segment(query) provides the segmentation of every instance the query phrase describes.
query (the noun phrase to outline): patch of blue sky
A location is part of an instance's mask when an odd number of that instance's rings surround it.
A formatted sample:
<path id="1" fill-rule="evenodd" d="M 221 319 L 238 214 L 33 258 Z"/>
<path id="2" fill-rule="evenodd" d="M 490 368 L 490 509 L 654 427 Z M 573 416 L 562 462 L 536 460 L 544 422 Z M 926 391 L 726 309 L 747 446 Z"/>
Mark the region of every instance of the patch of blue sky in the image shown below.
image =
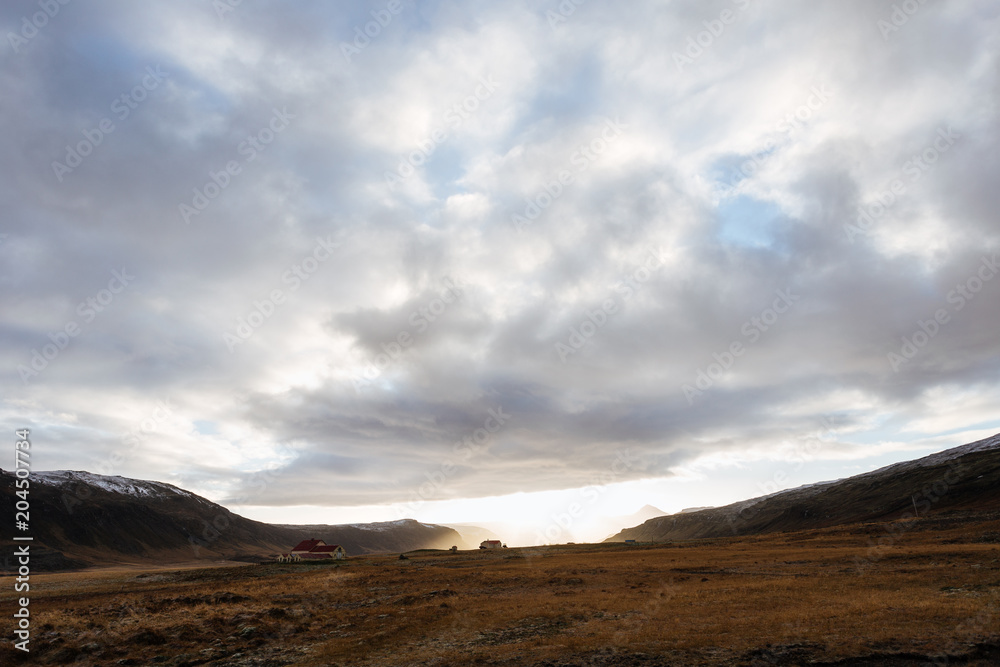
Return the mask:
<path id="1" fill-rule="evenodd" d="M 993 420 L 936 433 L 921 433 L 906 431 L 907 419 L 897 415 L 886 415 L 868 430 L 846 434 L 842 439 L 856 445 L 873 445 L 873 456 L 845 461 L 841 466 L 844 472 L 841 476 L 847 476 L 862 471 L 872 470 L 892 464 L 923 457 L 935 452 L 968 443 L 968 438 L 960 434 L 973 430 L 1000 431 L 1000 420 Z M 885 442 L 913 442 L 927 438 L 946 438 L 952 435 L 957 436 L 955 442 L 944 445 L 934 445 L 901 451 L 877 452 L 878 445 Z M 823 459 L 821 448 L 816 454 L 818 459 Z M 838 439 L 831 434 L 832 439 Z"/>
<path id="2" fill-rule="evenodd" d="M 204 420 L 195 420 L 193 423 L 197 432 L 202 435 L 212 436 L 218 434 L 217 426 L 216 422 Z"/>
<path id="3" fill-rule="evenodd" d="M 777 150 L 777 146 L 772 143 L 762 150 L 751 154 L 730 154 L 720 157 L 710 168 L 710 178 L 724 194 L 730 189 L 735 187 L 744 180 L 751 177 L 760 170 L 768 158 Z"/>
<path id="4" fill-rule="evenodd" d="M 976 424 L 966 425 L 953 429 L 947 430 L 937 434 L 940 437 L 959 434 L 970 431 L 977 430 L 982 430 L 996 432 L 1000 432 L 1000 420 L 987 420 Z M 964 442 L 961 444 L 968 444 Z"/>
<path id="5" fill-rule="evenodd" d="M 232 100 L 215 86 L 197 78 L 177 63 L 156 54 L 136 50 L 133 45 L 120 41 L 113 34 L 102 33 L 77 37 L 72 41 L 71 49 L 78 58 L 72 69 L 93 69 L 102 73 L 99 79 L 102 83 L 99 90 L 91 89 L 85 97 L 93 101 L 97 112 L 105 114 L 117 122 L 119 118 L 109 113 L 111 104 L 136 88 L 143 86 L 143 80 L 147 79 L 147 85 L 160 84 L 150 79 L 150 70 L 162 72 L 168 81 L 173 81 L 186 88 L 196 90 L 202 111 L 225 114 L 233 110 Z M 85 80 L 93 77 L 78 75 L 68 72 L 67 78 Z M 151 91 L 148 87 L 144 92 L 151 97 Z M 131 102 L 130 107 L 138 102 Z"/>
<path id="6" fill-rule="evenodd" d="M 145 61 L 145 54 L 137 53 L 132 45 L 122 42 L 113 34 L 107 32 L 99 33 L 87 33 L 75 35 L 68 48 L 87 65 L 104 73 L 103 81 L 111 78 L 106 75 L 113 73 L 124 75 L 133 70 L 141 71 L 149 63 Z"/>
<path id="7" fill-rule="evenodd" d="M 774 226 L 784 216 L 781 210 L 776 204 L 744 195 L 721 201 L 717 208 L 717 236 L 718 240 L 729 245 L 752 247 L 771 247 L 774 243 Z"/>
<path id="8" fill-rule="evenodd" d="M 511 136 L 520 137 L 527 128 L 541 129 L 546 132 L 555 132 L 572 121 L 580 119 L 592 119 L 597 124 L 610 113 L 602 109 L 603 91 L 603 72 L 596 54 L 580 56 L 579 60 L 566 62 L 568 68 L 552 79 L 552 85 L 540 87 L 515 126 L 511 127 Z M 540 136 L 535 139 L 543 141 L 549 138 Z M 498 81 L 498 86 L 503 86 L 504 81 Z M 568 153 L 565 158 L 568 165 L 569 157 Z M 623 117 L 622 121 L 627 123 L 627 119 Z M 584 138 L 588 143 L 591 138 Z"/>
<path id="9" fill-rule="evenodd" d="M 442 202 L 452 195 L 465 192 L 465 188 L 460 185 L 459 181 L 466 173 L 464 161 L 465 156 L 457 144 L 451 144 L 458 139 L 449 137 L 437 147 L 426 163 L 417 169 L 423 170 L 423 176 L 435 198 Z"/>
<path id="10" fill-rule="evenodd" d="M 120 41 L 112 34 L 105 33 L 89 34 L 75 36 L 67 46 L 67 51 L 72 53 L 65 62 L 65 67 L 60 75 L 50 82 L 58 87 L 61 94 L 70 94 L 77 104 L 90 104 L 96 113 L 108 115 L 110 102 L 141 82 L 147 66 L 156 64 L 155 60 L 142 53 L 136 52 L 131 46 Z M 88 81 L 85 89 L 81 81 Z"/>

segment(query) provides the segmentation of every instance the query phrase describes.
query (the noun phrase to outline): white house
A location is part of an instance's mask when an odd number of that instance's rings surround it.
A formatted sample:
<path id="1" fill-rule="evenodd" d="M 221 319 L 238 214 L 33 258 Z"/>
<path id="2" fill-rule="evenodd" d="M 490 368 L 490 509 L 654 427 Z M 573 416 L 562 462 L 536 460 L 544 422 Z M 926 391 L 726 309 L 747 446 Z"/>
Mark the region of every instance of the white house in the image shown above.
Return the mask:
<path id="1" fill-rule="evenodd" d="M 320 539 L 315 539 L 304 540 L 297 544 L 289 553 L 278 555 L 278 562 L 299 562 L 303 560 L 341 560 L 346 558 L 346 553 L 342 546 L 338 545 L 328 545 Z"/>

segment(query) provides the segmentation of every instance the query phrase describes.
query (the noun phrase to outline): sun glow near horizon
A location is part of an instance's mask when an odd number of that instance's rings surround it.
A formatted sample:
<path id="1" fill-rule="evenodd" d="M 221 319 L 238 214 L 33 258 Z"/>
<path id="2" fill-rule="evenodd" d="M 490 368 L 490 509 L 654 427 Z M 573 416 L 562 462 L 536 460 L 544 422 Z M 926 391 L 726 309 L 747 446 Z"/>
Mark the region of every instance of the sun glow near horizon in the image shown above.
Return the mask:
<path id="1" fill-rule="evenodd" d="M 953 446 L 929 443 L 919 449 L 891 445 L 871 451 L 856 448 L 850 456 L 838 450 L 812 461 L 794 457 L 779 460 L 765 458 L 753 459 L 707 456 L 699 463 L 677 469 L 673 476 L 586 486 L 569 489 L 516 493 L 476 498 L 418 499 L 393 504 L 341 506 L 298 505 L 280 506 L 246 505 L 232 510 L 254 520 L 284 524 L 354 524 L 413 519 L 426 524 L 479 526 L 496 532 L 510 547 L 569 542 L 598 542 L 640 521 L 627 525 L 627 519 L 649 504 L 668 515 L 696 507 L 716 507 L 804 485 L 847 477 Z M 963 434 L 971 439 L 992 434 L 984 429 Z"/>

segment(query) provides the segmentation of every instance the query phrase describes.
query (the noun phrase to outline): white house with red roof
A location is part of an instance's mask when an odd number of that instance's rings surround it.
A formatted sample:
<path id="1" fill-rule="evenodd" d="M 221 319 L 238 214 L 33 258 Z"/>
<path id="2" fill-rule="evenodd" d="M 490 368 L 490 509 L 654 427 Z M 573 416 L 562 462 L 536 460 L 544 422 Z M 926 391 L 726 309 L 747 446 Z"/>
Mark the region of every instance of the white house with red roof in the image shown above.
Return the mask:
<path id="1" fill-rule="evenodd" d="M 331 545 L 321 544 L 314 547 L 307 553 L 302 555 L 305 557 L 322 558 L 343 559 L 346 557 L 346 551 L 339 545 Z"/>
<path id="2" fill-rule="evenodd" d="M 303 540 L 293 547 L 290 553 L 294 554 L 298 553 L 300 554 L 309 552 L 317 546 L 325 546 L 325 542 L 315 538 L 313 539 Z"/>
<path id="3" fill-rule="evenodd" d="M 315 538 L 300 541 L 288 554 L 281 554 L 277 557 L 279 562 L 296 562 L 304 560 L 340 560 L 346 558 L 346 551 L 339 545 L 328 545 L 323 541 Z"/>

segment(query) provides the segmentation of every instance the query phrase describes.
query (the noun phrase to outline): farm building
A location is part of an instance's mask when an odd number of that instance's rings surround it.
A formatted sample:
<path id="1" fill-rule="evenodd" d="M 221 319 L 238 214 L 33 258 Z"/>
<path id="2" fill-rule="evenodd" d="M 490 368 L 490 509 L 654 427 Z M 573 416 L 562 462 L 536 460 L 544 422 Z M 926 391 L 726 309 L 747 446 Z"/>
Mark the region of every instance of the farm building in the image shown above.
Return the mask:
<path id="1" fill-rule="evenodd" d="M 300 554 L 309 552 L 316 547 L 321 546 L 325 546 L 325 541 L 313 538 L 315 539 L 303 540 L 290 550 L 292 554 Z"/>
<path id="2" fill-rule="evenodd" d="M 278 555 L 279 562 L 298 562 L 304 560 L 323 560 L 327 559 L 340 560 L 346 558 L 346 551 L 339 545 L 327 545 L 322 540 L 314 539 L 300 541 L 289 553 Z"/>
<path id="3" fill-rule="evenodd" d="M 346 551 L 339 545 L 327 545 L 323 544 L 315 547 L 306 554 L 303 554 L 303 556 L 332 558 L 338 560 L 346 558 Z"/>
<path id="4" fill-rule="evenodd" d="M 479 549 L 498 549 L 503 547 L 502 542 L 499 540 L 484 540 L 480 545 Z"/>

